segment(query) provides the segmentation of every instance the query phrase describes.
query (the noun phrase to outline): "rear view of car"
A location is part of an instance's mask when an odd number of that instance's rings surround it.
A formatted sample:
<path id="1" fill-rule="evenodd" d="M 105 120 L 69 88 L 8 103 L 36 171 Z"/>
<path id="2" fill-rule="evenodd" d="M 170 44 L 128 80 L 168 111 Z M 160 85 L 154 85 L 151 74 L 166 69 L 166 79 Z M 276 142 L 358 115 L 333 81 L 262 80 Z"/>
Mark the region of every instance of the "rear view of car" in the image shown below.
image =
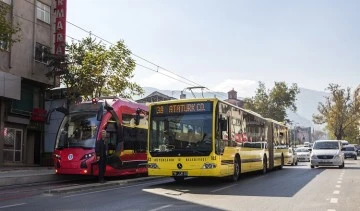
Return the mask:
<path id="1" fill-rule="evenodd" d="M 344 156 L 345 160 L 347 158 L 354 158 L 352 159 L 357 160 L 357 152 L 355 146 L 351 145 L 347 145 L 343 147 L 344 149 Z"/>
<path id="2" fill-rule="evenodd" d="M 295 152 L 296 152 L 298 161 L 301 161 L 299 162 L 303 161 L 307 162 L 310 161 L 310 151 L 308 147 L 300 147 L 296 149 Z"/>
<path id="3" fill-rule="evenodd" d="M 316 140 L 313 147 L 311 150 L 310 162 L 311 168 L 317 167 L 320 166 L 338 166 L 339 168 L 343 168 L 344 166 L 344 155 L 342 151 L 342 145 L 340 141 L 336 140 Z"/>
<path id="4" fill-rule="evenodd" d="M 294 165 L 298 165 L 298 157 L 296 152 L 290 147 L 289 149 L 288 147 L 288 151 L 289 152 L 285 153 L 285 163 L 293 166 Z"/>

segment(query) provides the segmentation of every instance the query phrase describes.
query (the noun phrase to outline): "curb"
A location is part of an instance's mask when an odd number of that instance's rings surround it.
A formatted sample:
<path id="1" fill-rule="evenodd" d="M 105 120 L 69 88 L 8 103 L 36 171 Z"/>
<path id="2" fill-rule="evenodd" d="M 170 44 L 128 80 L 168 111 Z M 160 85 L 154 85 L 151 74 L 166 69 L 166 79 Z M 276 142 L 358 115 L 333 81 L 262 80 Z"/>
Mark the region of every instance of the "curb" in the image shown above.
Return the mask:
<path id="1" fill-rule="evenodd" d="M 74 180 L 78 180 L 82 178 L 72 175 L 66 175 L 46 174 L 32 174 L 34 175 L 19 176 L 5 177 L 1 177 L 0 180 L 0 187 L 3 187 L 15 185 L 22 185 L 34 183 L 53 182 L 57 181 Z M 82 179 L 84 179 L 83 176 Z"/>
<path id="2" fill-rule="evenodd" d="M 165 177 L 157 177 L 153 176 L 155 177 L 147 177 L 131 179 L 128 179 L 116 181 L 108 181 L 104 183 L 93 183 L 89 184 L 72 186 L 48 190 L 43 193 L 48 194 L 57 194 L 82 191 L 93 189 L 97 189 L 101 188 L 110 187 L 122 186 L 128 184 L 130 184 L 142 181 L 147 181 L 156 180 L 164 178 Z"/>

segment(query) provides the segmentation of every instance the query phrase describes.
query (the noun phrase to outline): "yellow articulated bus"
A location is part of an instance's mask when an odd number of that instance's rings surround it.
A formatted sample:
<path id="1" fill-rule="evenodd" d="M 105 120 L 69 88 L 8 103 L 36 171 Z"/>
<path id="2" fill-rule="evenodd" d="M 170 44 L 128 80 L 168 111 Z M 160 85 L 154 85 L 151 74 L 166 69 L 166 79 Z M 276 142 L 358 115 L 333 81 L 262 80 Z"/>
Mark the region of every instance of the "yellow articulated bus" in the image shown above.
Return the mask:
<path id="1" fill-rule="evenodd" d="M 149 105 L 149 122 L 147 155 L 148 161 L 148 176 L 171 176 L 177 181 L 183 181 L 185 177 L 227 177 L 233 181 L 238 180 L 241 173 L 256 171 L 265 172 L 276 167 L 281 169 L 284 164 L 284 156 L 282 151 L 274 149 L 276 144 L 288 144 L 288 134 L 286 125 L 265 118 L 254 112 L 246 110 L 216 98 L 203 98 L 199 99 L 185 99 L 157 102 Z"/>

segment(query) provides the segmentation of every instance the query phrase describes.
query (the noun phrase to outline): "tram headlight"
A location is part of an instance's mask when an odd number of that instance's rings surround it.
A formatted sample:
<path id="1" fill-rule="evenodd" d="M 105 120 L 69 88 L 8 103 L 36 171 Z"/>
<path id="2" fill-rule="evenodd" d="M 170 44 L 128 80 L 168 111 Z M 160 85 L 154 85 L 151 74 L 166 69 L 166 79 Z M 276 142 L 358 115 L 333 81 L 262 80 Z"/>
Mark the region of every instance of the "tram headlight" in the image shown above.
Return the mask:
<path id="1" fill-rule="evenodd" d="M 214 163 L 205 163 L 202 167 L 202 169 L 209 169 L 216 168 L 216 164 Z"/>
<path id="2" fill-rule="evenodd" d="M 91 153 L 85 154 L 81 159 L 81 160 L 85 159 L 86 160 L 94 156 L 96 154 L 93 152 Z"/>
<path id="3" fill-rule="evenodd" d="M 53 154 L 55 155 L 53 156 L 59 160 L 61 160 L 61 156 L 57 154 Z"/>
<path id="4" fill-rule="evenodd" d="M 155 163 L 148 163 L 147 166 L 148 168 L 155 169 L 159 169 L 158 165 Z"/>

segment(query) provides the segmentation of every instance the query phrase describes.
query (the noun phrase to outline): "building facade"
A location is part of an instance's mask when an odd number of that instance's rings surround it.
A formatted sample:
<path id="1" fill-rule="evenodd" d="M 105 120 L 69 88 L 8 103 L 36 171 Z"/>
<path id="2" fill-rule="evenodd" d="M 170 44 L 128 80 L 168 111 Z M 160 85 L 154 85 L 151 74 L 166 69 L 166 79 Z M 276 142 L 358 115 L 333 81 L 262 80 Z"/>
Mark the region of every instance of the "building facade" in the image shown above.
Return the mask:
<path id="1" fill-rule="evenodd" d="M 58 85 L 54 77 L 48 77 L 50 69 L 47 65 L 49 60 L 49 55 L 54 52 L 55 35 L 55 13 L 56 1 L 52 0 L 43 0 L 39 1 L 35 0 L 0 0 L 0 4 L 6 4 L 10 6 L 8 19 L 13 25 L 18 24 L 21 29 L 20 34 L 21 40 L 13 45 L 10 46 L 0 40 L 0 132 L 0 166 L 5 165 L 40 165 L 44 148 L 44 122 L 46 114 L 44 98 L 45 90 Z"/>
<path id="2" fill-rule="evenodd" d="M 225 100 L 225 101 L 237 106 L 243 108 L 244 104 L 244 101 L 240 99 L 238 99 L 237 94 L 237 92 L 233 89 L 229 91 L 228 94 L 228 99 Z"/>

